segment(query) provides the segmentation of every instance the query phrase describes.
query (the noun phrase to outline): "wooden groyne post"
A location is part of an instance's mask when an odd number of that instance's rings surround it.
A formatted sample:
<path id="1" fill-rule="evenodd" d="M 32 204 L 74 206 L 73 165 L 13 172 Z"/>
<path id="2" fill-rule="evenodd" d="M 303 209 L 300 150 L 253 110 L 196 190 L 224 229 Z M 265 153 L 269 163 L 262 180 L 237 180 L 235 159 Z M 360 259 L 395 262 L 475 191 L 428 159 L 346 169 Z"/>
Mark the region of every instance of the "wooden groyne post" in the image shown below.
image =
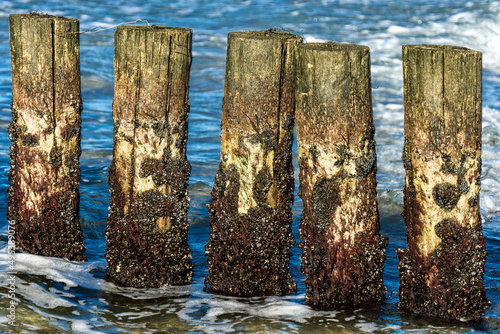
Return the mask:
<path id="1" fill-rule="evenodd" d="M 84 239 L 79 220 L 79 196 L 80 174 L 79 157 L 81 152 L 80 143 L 81 116 L 82 106 L 80 83 L 79 42 L 79 23 L 77 19 L 37 14 L 14 14 L 9 17 L 12 73 L 12 121 L 9 127 L 9 134 L 11 142 L 10 155 L 8 221 L 15 221 L 16 246 L 17 250 L 39 255 L 60 257 L 80 261 L 85 260 L 85 250 Z"/>
<path id="2" fill-rule="evenodd" d="M 290 251 L 295 242 L 291 230 L 292 217 L 291 206 L 294 186 L 291 147 L 293 140 L 294 110 L 294 82 L 295 78 L 294 59 L 296 46 L 301 42 L 301 37 L 285 32 L 275 31 L 230 32 L 228 40 L 225 85 L 221 131 L 221 161 L 214 183 L 211 202 L 207 206 L 209 211 L 211 230 L 206 250 L 209 272 L 205 279 L 205 286 L 208 291 L 235 296 L 282 295 L 295 291 L 296 285 L 289 272 Z"/>
<path id="3" fill-rule="evenodd" d="M 191 167 L 186 157 L 187 127 L 189 108 L 188 90 L 191 60 L 192 30 L 184 28 L 133 26 L 120 26 L 115 33 L 115 90 L 113 104 L 114 134 L 113 159 L 109 171 L 110 209 L 106 231 L 107 247 L 107 278 L 120 285 L 139 287 L 158 287 L 164 285 L 180 285 L 190 283 L 193 273 L 192 254 L 187 242 L 188 223 L 187 214 L 189 203 L 187 188 Z"/>
<path id="4" fill-rule="evenodd" d="M 300 225 L 301 270 L 305 276 L 306 304 L 318 309 L 342 309 L 377 304 L 385 298 L 386 289 L 382 279 L 387 239 L 379 234 L 379 219 L 376 189 L 376 157 L 371 97 L 370 53 L 368 47 L 350 44 L 328 43 L 307 43 L 298 46 L 297 67 L 296 113 L 297 138 L 299 150 L 300 183 L 299 194 L 303 201 L 303 214 Z"/>
<path id="5" fill-rule="evenodd" d="M 481 163 L 481 124 L 482 120 L 481 91 L 482 53 L 461 47 L 429 45 L 403 45 L 404 101 L 404 133 L 405 139 L 403 159 L 406 172 L 404 194 L 404 217 L 407 228 L 408 247 L 404 250 L 398 250 L 400 276 L 399 307 L 403 310 L 418 314 L 457 320 L 480 320 L 488 303 L 482 281 L 486 256 L 479 206 Z"/>

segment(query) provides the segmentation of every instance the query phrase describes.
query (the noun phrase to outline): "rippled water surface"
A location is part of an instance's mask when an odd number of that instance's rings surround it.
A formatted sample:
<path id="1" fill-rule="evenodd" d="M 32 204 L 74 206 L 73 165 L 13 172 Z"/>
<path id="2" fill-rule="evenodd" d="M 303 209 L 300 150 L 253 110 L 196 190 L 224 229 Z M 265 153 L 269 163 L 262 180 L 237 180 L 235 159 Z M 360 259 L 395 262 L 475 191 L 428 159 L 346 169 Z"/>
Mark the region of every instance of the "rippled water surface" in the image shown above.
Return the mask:
<path id="1" fill-rule="evenodd" d="M 452 0 L 436 1 L 263 1 L 259 0 L 237 1 L 92 1 L 18 0 L 0 2 L 0 249 L 0 281 L 0 332 L 30 333 L 45 330 L 49 332 L 187 332 L 366 333 L 456 333 L 500 331 L 500 19 L 500 1 L 477 1 Z M 389 237 L 384 281 L 388 288 L 387 301 L 378 308 L 350 311 L 317 312 L 304 305 L 305 289 L 299 267 L 299 249 L 295 245 L 290 268 L 298 286 L 298 292 L 285 297 L 233 298 L 203 293 L 203 280 L 208 270 L 203 249 L 208 240 L 209 222 L 206 207 L 219 161 L 221 108 L 223 93 L 227 32 L 274 28 L 301 34 L 306 42 L 333 41 L 368 45 L 371 50 L 373 100 L 378 160 L 378 194 L 382 233 Z M 403 145 L 403 109 L 401 45 L 422 43 L 464 46 L 483 52 L 483 158 L 481 208 L 488 253 L 484 283 L 488 298 L 493 302 L 482 325 L 447 323 L 403 314 L 397 308 L 399 283 L 395 248 L 406 246 L 405 224 L 401 216 L 404 173 L 401 157 Z M 103 279 L 106 266 L 104 229 L 106 225 L 109 198 L 107 175 L 112 156 L 113 38 L 116 25 L 133 22 L 138 23 L 192 28 L 194 32 L 190 90 L 191 112 L 189 118 L 188 158 L 193 167 L 189 187 L 191 202 L 189 212 L 190 225 L 189 240 L 196 266 L 193 284 L 189 286 L 141 290 L 117 287 Z M 31 10 L 80 19 L 82 90 L 84 103 L 82 133 L 81 223 L 86 237 L 88 263 L 77 263 L 19 253 L 16 258 L 16 295 L 19 303 L 16 309 L 16 330 L 8 325 L 5 310 L 9 303 L 6 272 L 8 267 L 5 245 L 7 241 L 7 222 L 6 217 L 9 162 L 9 142 L 7 128 L 10 121 L 11 86 L 8 14 L 31 12 Z M 295 196 L 293 230 L 298 242 L 298 226 L 301 215 L 301 200 Z"/>

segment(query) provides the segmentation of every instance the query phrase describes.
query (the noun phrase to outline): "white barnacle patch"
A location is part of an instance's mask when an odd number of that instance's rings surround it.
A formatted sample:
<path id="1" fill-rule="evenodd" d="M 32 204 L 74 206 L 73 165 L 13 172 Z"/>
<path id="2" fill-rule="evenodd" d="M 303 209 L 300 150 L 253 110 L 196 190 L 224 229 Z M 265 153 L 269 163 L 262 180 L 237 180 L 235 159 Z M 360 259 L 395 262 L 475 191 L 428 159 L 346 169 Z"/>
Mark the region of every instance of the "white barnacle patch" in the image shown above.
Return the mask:
<path id="1" fill-rule="evenodd" d="M 432 253 L 438 244 L 442 241 L 435 232 L 436 225 L 443 220 L 455 221 L 465 228 L 474 228 L 478 223 L 478 207 L 470 205 L 469 198 L 476 198 L 479 193 L 480 185 L 476 183 L 474 173 L 478 174 L 478 161 L 467 156 L 463 164 L 465 173 L 461 178 L 455 173 L 448 173 L 442 172 L 443 160 L 439 155 L 432 160 L 419 158 L 416 153 L 412 152 L 413 180 L 413 185 L 415 189 L 415 200 L 419 203 L 420 211 L 417 218 L 420 224 L 421 234 L 417 236 L 417 244 L 423 257 Z M 406 182 L 406 187 L 410 186 L 408 176 Z M 459 184 L 459 178 L 466 186 Z"/>
<path id="2" fill-rule="evenodd" d="M 254 187 L 257 181 L 257 176 L 261 170 L 266 169 L 272 173 L 274 160 L 274 151 L 265 149 L 261 141 L 245 138 L 239 134 L 235 133 L 227 133 L 223 131 L 221 135 L 223 137 L 221 143 L 221 152 L 229 152 L 225 157 L 224 164 L 227 166 L 233 165 L 237 168 L 239 176 L 238 207 L 238 213 L 245 214 L 252 208 L 258 205 L 256 198 L 254 196 Z M 267 197 L 267 203 L 273 207 L 276 205 L 276 199 L 273 195 L 276 191 L 276 187 L 271 185 L 269 193 Z"/>

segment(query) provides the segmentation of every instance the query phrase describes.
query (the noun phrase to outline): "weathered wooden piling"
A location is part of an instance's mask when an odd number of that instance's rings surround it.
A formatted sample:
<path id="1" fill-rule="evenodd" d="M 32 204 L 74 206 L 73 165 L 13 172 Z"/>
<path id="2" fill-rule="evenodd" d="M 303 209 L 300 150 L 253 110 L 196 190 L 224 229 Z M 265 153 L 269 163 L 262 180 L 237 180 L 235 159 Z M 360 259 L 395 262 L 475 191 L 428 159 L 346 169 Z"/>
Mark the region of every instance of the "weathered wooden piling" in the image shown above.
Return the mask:
<path id="1" fill-rule="evenodd" d="M 370 53 L 368 47 L 350 44 L 328 43 L 307 43 L 299 46 L 297 54 L 296 123 L 299 152 L 300 182 L 299 195 L 303 201 L 303 214 L 300 225 L 301 270 L 305 276 L 306 304 L 318 309 L 342 309 L 377 304 L 384 299 L 386 291 L 382 278 L 387 239 L 379 234 L 379 219 L 376 189 L 376 157 L 371 97 Z"/>
<path id="2" fill-rule="evenodd" d="M 223 111 L 221 127 L 221 161 L 214 183 L 211 202 L 207 205 L 210 216 L 211 233 L 206 249 L 209 271 L 204 284 L 208 291 L 234 296 L 283 295 L 294 291 L 297 287 L 289 272 L 290 251 L 295 242 L 291 230 L 292 216 L 291 207 L 294 185 L 291 147 L 293 140 L 294 110 L 294 82 L 295 78 L 294 59 L 296 46 L 302 41 L 300 37 L 286 32 L 276 31 L 231 32 L 228 36 L 228 43 Z"/>
<path id="3" fill-rule="evenodd" d="M 403 45 L 404 101 L 404 127 L 405 139 L 403 160 L 406 172 L 404 194 L 404 217 L 407 228 L 408 247 L 404 250 L 398 249 L 400 277 L 399 304 L 400 309 L 418 314 L 457 320 L 480 320 L 488 303 L 482 281 L 486 256 L 479 209 L 479 200 L 481 165 L 481 124 L 482 120 L 481 89 L 482 56 L 480 52 L 460 47 L 428 45 Z"/>
<path id="4" fill-rule="evenodd" d="M 11 141 L 10 156 L 8 220 L 15 221 L 16 243 L 17 250 L 39 255 L 62 257 L 72 260 L 85 261 L 85 250 L 84 239 L 79 220 L 79 194 L 80 174 L 79 157 L 81 152 L 80 137 L 82 103 L 81 99 L 79 57 L 79 23 L 76 19 L 32 13 L 34 14 L 14 14 L 9 17 L 12 73 L 12 121 L 9 127 L 9 136 Z"/>
<path id="5" fill-rule="evenodd" d="M 191 167 L 186 157 L 186 150 L 189 104 L 188 94 L 191 59 L 192 30 L 183 28 L 132 26 L 120 26 L 115 33 L 115 90 L 113 104 L 114 134 L 113 159 L 109 170 L 110 208 L 106 232 L 107 246 L 107 277 L 119 285 L 138 287 L 158 287 L 164 285 L 180 285 L 190 283 L 193 272 L 192 256 L 187 241 L 188 224 L 187 217 L 189 202 L 187 188 Z"/>

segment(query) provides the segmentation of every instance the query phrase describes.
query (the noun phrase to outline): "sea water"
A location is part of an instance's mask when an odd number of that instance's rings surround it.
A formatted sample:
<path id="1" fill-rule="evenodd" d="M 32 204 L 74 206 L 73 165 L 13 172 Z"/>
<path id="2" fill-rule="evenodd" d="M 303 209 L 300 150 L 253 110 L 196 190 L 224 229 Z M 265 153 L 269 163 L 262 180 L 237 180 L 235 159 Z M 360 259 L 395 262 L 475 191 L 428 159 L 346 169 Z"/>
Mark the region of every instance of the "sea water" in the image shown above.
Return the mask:
<path id="1" fill-rule="evenodd" d="M 239 1 L 150 0 L 146 1 L 17 0 L 0 2 L 0 332 L 25 333 L 43 332 L 122 333 L 173 332 L 214 333 L 224 332 L 315 333 L 436 333 L 500 332 L 500 1 L 429 0 L 421 1 L 346 0 L 328 1 L 247 0 Z M 219 162 L 221 109 L 223 93 L 227 34 L 232 31 L 270 29 L 284 30 L 301 35 L 305 42 L 332 41 L 366 45 L 371 48 L 373 104 L 378 160 L 378 197 L 382 234 L 389 237 L 384 278 L 388 290 L 386 301 L 379 307 L 346 311 L 315 311 L 304 304 L 305 289 L 300 271 L 299 248 L 294 246 L 290 268 L 298 287 L 297 293 L 282 297 L 236 298 L 213 295 L 203 291 L 203 281 L 208 269 L 203 248 L 208 241 L 209 221 L 206 207 Z M 488 255 L 484 283 L 491 305 L 482 324 L 449 323 L 402 313 L 397 308 L 399 282 L 395 249 L 406 247 L 406 229 L 401 215 L 404 171 L 401 159 L 403 144 L 403 88 L 401 46 L 407 44 L 447 44 L 467 47 L 483 52 L 483 161 L 480 204 Z M 109 199 L 107 175 L 112 156 L 113 38 L 116 25 L 135 24 L 188 27 L 193 29 L 193 58 L 190 83 L 191 112 L 189 118 L 188 158 L 193 167 L 190 180 L 189 241 L 196 267 L 193 283 L 187 286 L 144 290 L 119 287 L 105 281 L 105 230 Z M 77 18 L 82 32 L 80 36 L 83 108 L 81 170 L 81 223 L 86 239 L 88 262 L 82 263 L 18 253 L 15 258 L 15 299 L 10 298 L 10 265 L 6 247 L 8 240 L 8 223 L 6 217 L 10 143 L 6 129 L 11 120 L 11 78 L 8 21 L 9 14 L 34 11 Z M 301 215 L 301 200 L 296 195 L 293 207 L 293 232 L 298 242 L 298 227 Z M 15 327 L 9 325 L 10 300 L 15 300 Z M 297 145 L 294 149 L 296 186 L 298 190 Z"/>

